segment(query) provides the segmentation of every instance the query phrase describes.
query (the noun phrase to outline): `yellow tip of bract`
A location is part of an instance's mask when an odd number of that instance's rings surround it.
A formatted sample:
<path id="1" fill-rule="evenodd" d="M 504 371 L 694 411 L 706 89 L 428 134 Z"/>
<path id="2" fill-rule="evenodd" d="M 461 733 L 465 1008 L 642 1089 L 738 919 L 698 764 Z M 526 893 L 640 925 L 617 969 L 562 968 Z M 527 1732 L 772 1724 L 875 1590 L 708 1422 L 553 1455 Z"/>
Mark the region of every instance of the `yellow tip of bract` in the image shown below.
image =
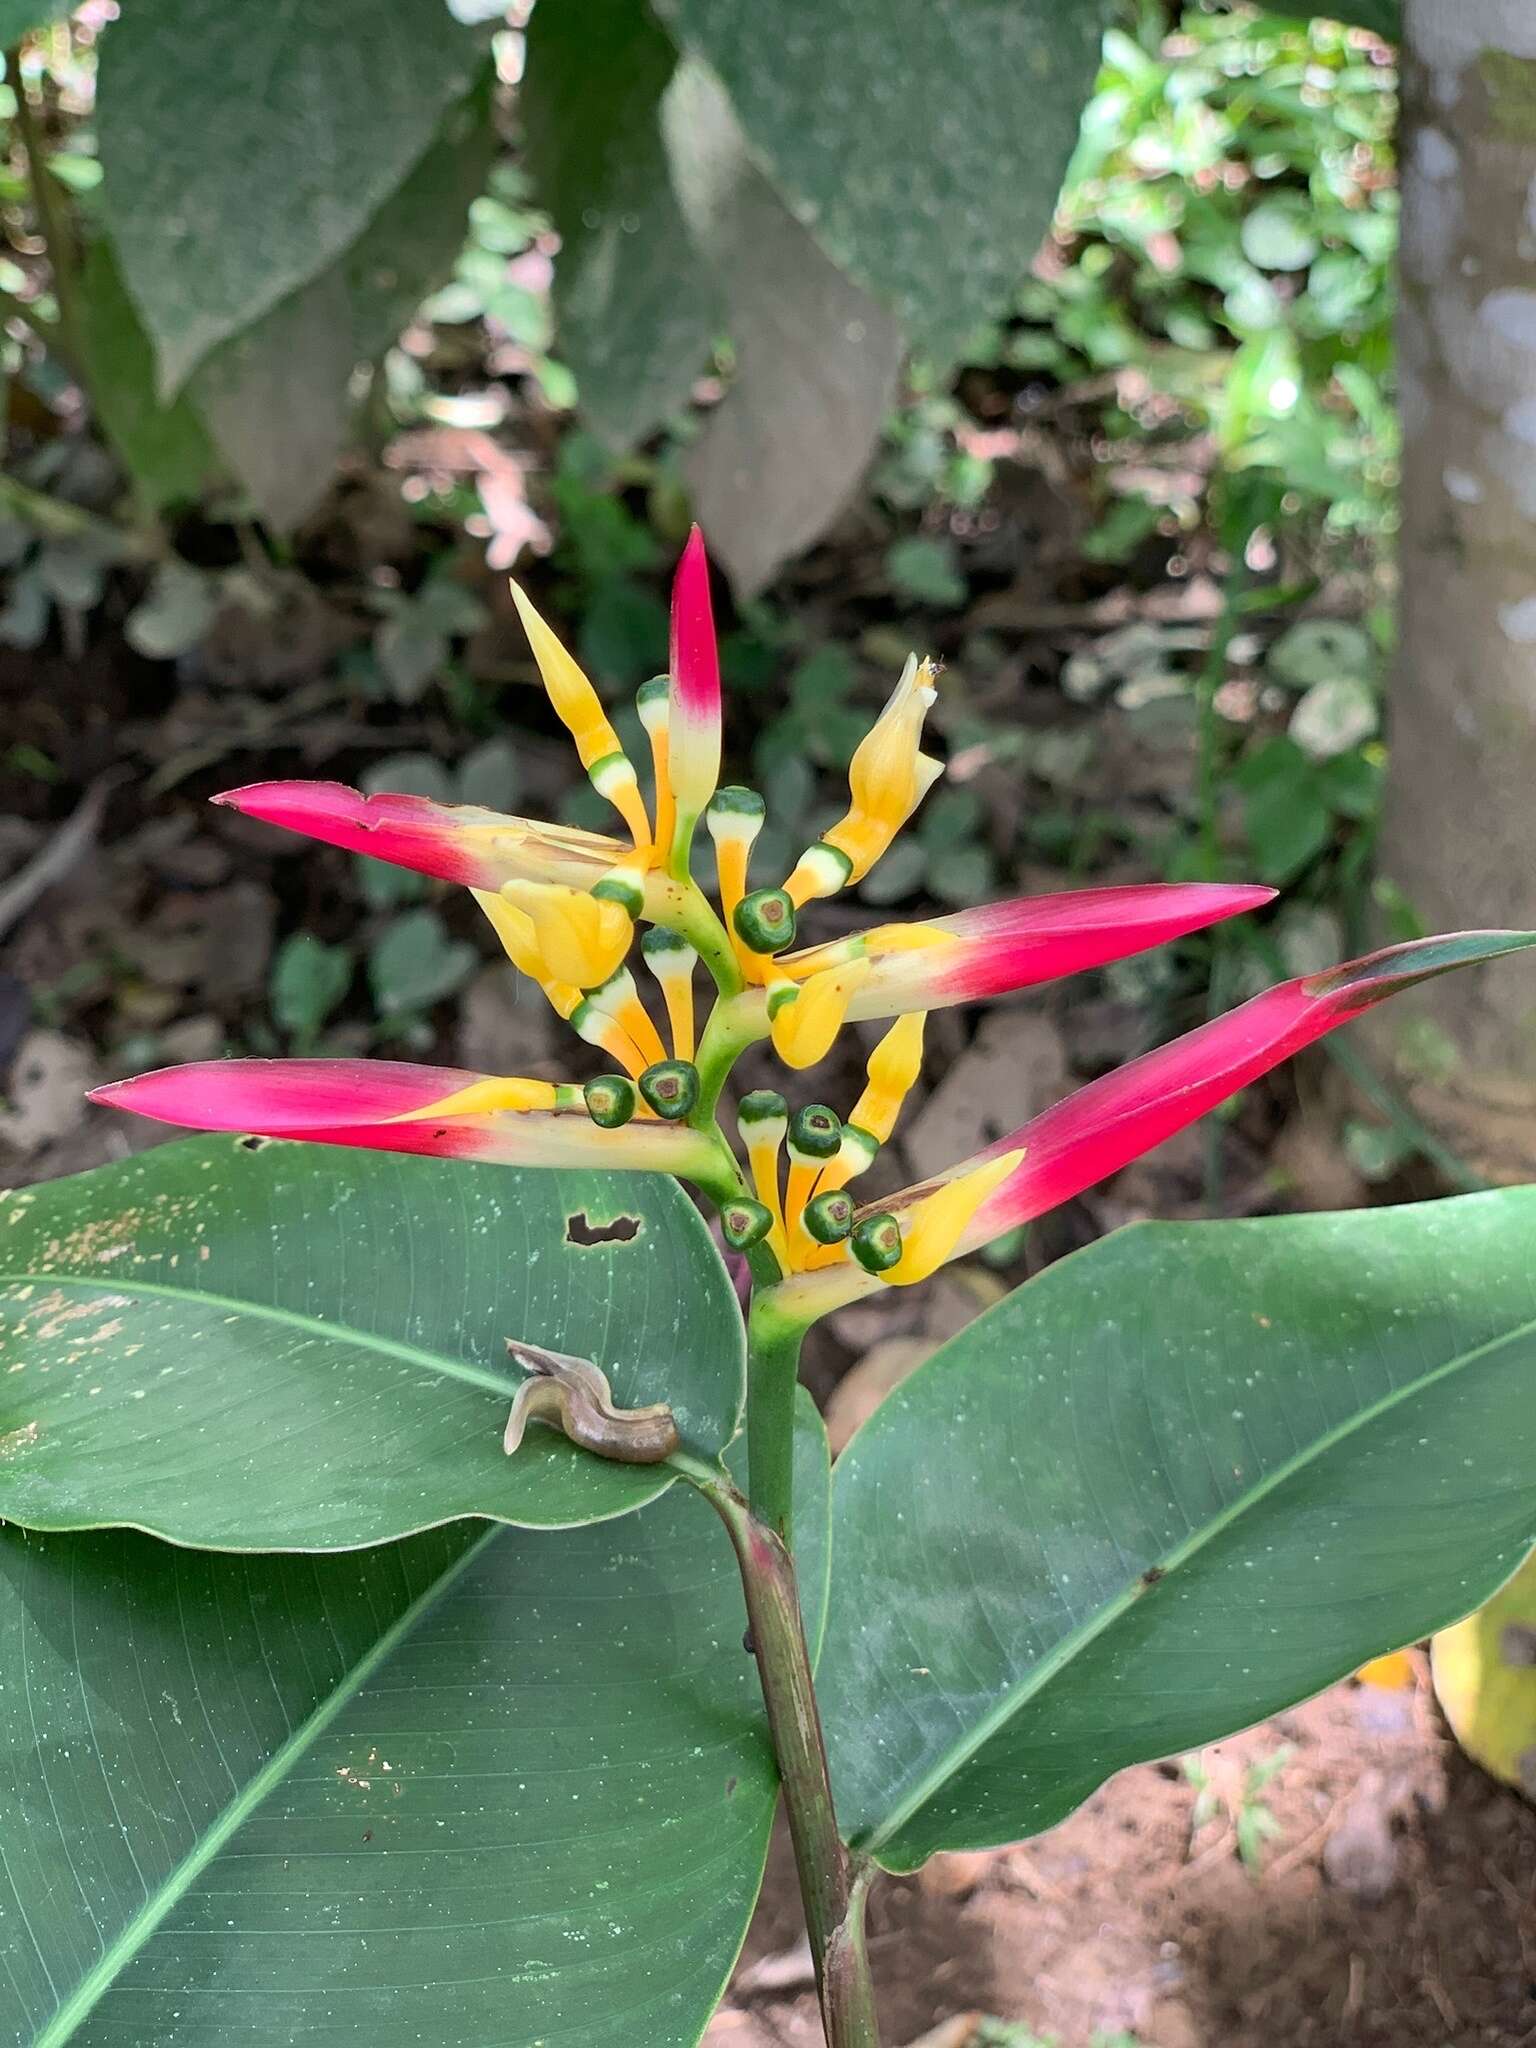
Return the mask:
<path id="1" fill-rule="evenodd" d="M 514 908 L 525 913 L 532 927 L 538 954 L 550 978 L 584 989 L 595 988 L 610 978 L 623 963 L 633 938 L 634 923 L 622 905 L 564 886 L 515 882 L 505 885 L 502 895 Z"/>
<path id="2" fill-rule="evenodd" d="M 1008 1153 L 941 1187 L 918 1203 L 903 1234 L 902 1258 L 880 1277 L 887 1285 L 910 1285 L 925 1280 L 950 1259 L 971 1219 L 994 1191 L 1010 1175 L 1025 1156 L 1023 1148 Z"/>
<path id="3" fill-rule="evenodd" d="M 812 1066 L 826 1056 L 845 1020 L 851 998 L 872 970 L 869 961 L 858 957 L 810 978 L 791 1001 L 785 1002 L 772 1016 L 770 1031 L 775 1050 L 786 1065 L 798 1070 Z"/>
<path id="4" fill-rule="evenodd" d="M 937 694 L 937 671 L 932 662 L 911 657 L 873 728 L 855 751 L 849 773 L 851 804 L 844 818 L 824 834 L 824 841 L 851 863 L 850 882 L 858 882 L 888 848 L 943 769 L 942 765 L 919 751 L 924 719 Z"/>
<path id="5" fill-rule="evenodd" d="M 510 589 L 552 705 L 575 739 L 583 768 L 588 769 L 605 755 L 623 751 L 589 679 L 515 581 L 510 581 Z"/>
<path id="6" fill-rule="evenodd" d="M 893 1115 L 919 1076 L 922 1062 L 926 1013 L 919 1011 L 900 1017 L 883 1036 L 871 1054 L 867 1064 L 868 1088 L 865 1095 L 874 1097 L 882 1109 L 887 1101 L 891 1102 Z M 868 1118 L 855 1112 L 854 1121 L 869 1129 L 875 1128 Z"/>
<path id="7" fill-rule="evenodd" d="M 476 890 L 472 893 L 492 925 L 508 957 L 519 972 L 542 983 L 548 978 L 538 947 L 533 922 L 526 912 L 517 908 L 494 891 Z"/>
<path id="8" fill-rule="evenodd" d="M 557 1107 L 557 1088 L 553 1083 L 512 1077 L 487 1077 L 458 1092 L 418 1109 L 388 1120 L 392 1123 L 408 1123 L 509 1112 L 552 1111 Z"/>

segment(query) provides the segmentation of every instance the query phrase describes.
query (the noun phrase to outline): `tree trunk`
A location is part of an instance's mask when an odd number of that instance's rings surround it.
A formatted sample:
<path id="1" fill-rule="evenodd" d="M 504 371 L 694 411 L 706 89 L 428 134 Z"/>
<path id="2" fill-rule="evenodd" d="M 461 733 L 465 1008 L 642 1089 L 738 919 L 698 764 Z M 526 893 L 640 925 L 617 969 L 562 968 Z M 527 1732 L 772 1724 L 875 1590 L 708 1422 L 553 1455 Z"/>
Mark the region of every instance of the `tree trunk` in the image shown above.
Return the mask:
<path id="1" fill-rule="evenodd" d="M 1403 203 L 1399 353 L 1403 433 L 1401 642 L 1392 702 L 1391 754 L 1381 868 L 1429 930 L 1467 926 L 1536 928 L 1536 0 L 1404 0 Z M 1536 976 L 1514 961 L 1504 973 L 1429 983 L 1381 1041 L 1415 1105 L 1471 1163 L 1495 1179 L 1536 1178 Z"/>

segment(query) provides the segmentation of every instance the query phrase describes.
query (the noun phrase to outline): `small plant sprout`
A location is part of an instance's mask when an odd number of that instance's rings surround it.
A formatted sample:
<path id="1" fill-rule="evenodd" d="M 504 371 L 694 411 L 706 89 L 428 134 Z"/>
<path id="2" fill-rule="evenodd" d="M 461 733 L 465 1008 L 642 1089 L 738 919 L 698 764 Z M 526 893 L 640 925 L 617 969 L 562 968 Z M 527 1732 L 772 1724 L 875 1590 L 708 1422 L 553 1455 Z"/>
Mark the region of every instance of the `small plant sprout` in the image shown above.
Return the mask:
<path id="1" fill-rule="evenodd" d="M 1253 1761 L 1239 1772 L 1225 1765 L 1215 1766 L 1206 1754 L 1186 1756 L 1182 1761 L 1183 1774 L 1197 1794 L 1190 1815 L 1191 1842 L 1214 1821 L 1223 1819 L 1231 1824 L 1236 1853 L 1251 1876 L 1261 1874 L 1264 1844 L 1282 1834 L 1281 1825 L 1264 1798 L 1266 1788 L 1282 1774 L 1294 1751 L 1284 1743 L 1267 1756 Z"/>
<path id="2" fill-rule="evenodd" d="M 326 782 L 264 781 L 215 799 L 245 815 L 469 889 L 510 960 L 588 1048 L 589 1079 L 554 1080 L 385 1061 L 232 1059 L 159 1070 L 97 1089 L 95 1100 L 189 1129 L 293 1141 L 249 1156 L 220 1142 L 199 1195 L 152 1197 L 159 1152 L 90 1230 L 14 1207 L 0 1239 L 55 1296 L 61 1260 L 116 1290 L 88 1366 L 0 1379 L 26 1396 L 0 1464 L 0 1515 L 53 1532 L 122 1523 L 241 1553 L 357 1549 L 470 1525 L 529 1541 L 517 1655 L 577 1674 L 586 1645 L 610 1639 L 648 1685 L 675 1643 L 682 1661 L 643 1707 L 590 1675 L 559 1697 L 582 1726 L 494 1779 L 527 1800 L 587 1753 L 613 1766 L 570 1782 L 566 1819 L 600 1880 L 613 1947 L 583 1931 L 582 1972 L 667 1953 L 650 2042 L 696 2042 L 745 1923 L 768 1821 L 741 1786 L 759 1765 L 785 1798 L 829 2043 L 876 2048 L 863 1904 L 874 1873 L 1049 1826 L 1122 1763 L 1199 1746 L 1464 1611 L 1510 1569 L 1536 1515 L 1536 1454 L 1515 1456 L 1531 1405 L 1506 1407 L 1509 1464 L 1488 1475 L 1470 1433 L 1491 1402 L 1452 1401 L 1449 1373 L 1513 1370 L 1498 1318 L 1524 1319 L 1487 1247 L 1530 1240 L 1514 1191 L 1421 1210 L 1129 1231 L 1039 1276 L 903 1385 L 844 1454 L 830 1502 L 795 1384 L 803 1334 L 821 1316 L 923 1281 L 1112 1175 L 1325 1034 L 1424 979 L 1536 944 L 1536 934 L 1492 931 L 1419 939 L 1272 986 L 910 1186 L 860 1199 L 920 1076 L 925 1016 L 1113 963 L 1265 905 L 1270 888 L 1214 881 L 1096 888 L 818 932 L 822 905 L 875 868 L 943 773 L 923 738 L 944 679 L 913 654 L 851 761 L 846 806 L 783 872 L 751 872 L 766 807 L 754 790 L 721 783 L 721 687 L 705 549 L 695 529 L 675 573 L 669 671 L 639 690 L 653 798 L 588 677 L 520 590 L 513 593 L 551 703 L 615 823 L 610 834 Z M 685 1912 L 726 1900 L 684 1998 L 677 1906 L 649 1921 L 614 1831 L 682 1813 L 724 1860 Z M 1361 1471 L 1370 1560 L 1412 1525 L 1405 1471 L 1417 1457 L 1441 1494 L 1432 1551 L 1372 1592 L 1352 1573 L 1310 1631 L 1333 1498 Z M 628 1750 L 709 1681 L 731 1686 L 743 1602 L 770 1744 L 711 1761 L 741 1703 L 716 1702 L 670 1759 L 703 1773 L 689 1792 Z M 522 2001 L 491 2030 L 525 2039 L 588 2032 L 589 1986 L 538 1960 L 515 1988 L 478 1952 L 460 1975 Z M 49 1409 L 77 1381 L 139 1376 L 202 1284 L 212 1321 L 168 1355 L 150 1400 Z M 854 1100 L 814 1073 L 853 1024 L 878 1026 Z M 1248 1772 L 1234 1818 L 1245 1862 L 1274 1827 L 1262 1795 L 1280 1757 Z M 671 1176 L 705 1197 L 740 1271 L 733 1290 L 691 1204 L 647 1176 Z M 285 1414 L 313 1399 L 325 1417 L 323 1455 L 284 1455 Z M 698 1622 L 702 1521 L 734 1604 Z M 733 1068 L 754 1045 L 777 1057 L 776 1085 L 735 1096 Z M 548 1958 L 562 1910 L 539 1892 L 540 1934 L 519 1930 L 517 1957 Z M 276 1292 L 259 1337 L 237 1345 L 240 1289 Z M 384 1389 L 412 1418 L 372 1431 L 358 1400 Z M 489 1779 L 448 1803 L 495 1834 Z M 700 825 L 712 837 L 718 892 L 706 895 L 693 858 Z M 641 1858 L 654 1886 L 682 1851 L 670 1834 Z M 192 1217 L 197 1241 L 172 1258 L 149 1240 Z M 346 1339 L 333 1394 L 316 1392 L 317 1356 Z M 482 1304 L 500 1299 L 526 1320 L 487 1339 Z M 74 1344 L 73 1324 L 54 1308 L 29 1343 Z M 378 1925 L 454 1915 L 378 1901 Z M 191 1399 L 194 1381 L 239 1434 L 225 1439 Z M 1485 1278 L 1436 1294 L 1450 1258 Z M 565 1836 L 530 1807 L 531 1850 Z M 444 1739 L 431 1783 L 473 1751 Z M 565 1543 L 575 1577 L 543 1603 Z M 598 1533 L 622 1515 L 625 1540 L 599 1556 Z"/>

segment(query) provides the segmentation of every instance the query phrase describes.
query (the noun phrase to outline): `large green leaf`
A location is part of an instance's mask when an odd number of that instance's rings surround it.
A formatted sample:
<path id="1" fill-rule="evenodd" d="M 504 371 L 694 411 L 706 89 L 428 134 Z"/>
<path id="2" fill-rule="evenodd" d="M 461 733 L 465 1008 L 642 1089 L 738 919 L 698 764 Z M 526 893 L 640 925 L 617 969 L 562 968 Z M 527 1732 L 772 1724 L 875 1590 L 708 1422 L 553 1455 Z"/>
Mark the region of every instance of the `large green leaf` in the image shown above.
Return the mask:
<path id="1" fill-rule="evenodd" d="M 76 0 L 0 0 L 0 49 L 10 49 L 27 32 L 47 26 L 69 13 Z"/>
<path id="2" fill-rule="evenodd" d="M 720 76 L 755 152 L 830 257 L 892 309 L 911 340 L 943 350 L 958 347 L 976 320 L 999 309 L 1020 281 L 1046 230 L 1099 63 L 1099 39 L 1110 11 L 1096 0 L 830 0 L 658 0 L 658 13 Z"/>
<path id="3" fill-rule="evenodd" d="M 852 1839 L 893 1869 L 911 1869 L 936 1849 L 994 1844 L 1050 1827 L 1119 1767 L 1202 1744 L 1322 1688 L 1368 1657 L 1455 1619 L 1488 1595 L 1536 1542 L 1536 1188 L 1366 1213 L 1129 1229 L 1053 1267 L 967 1329 L 885 1403 L 840 1460 L 834 1492 L 834 1582 L 820 1686 L 841 1818 Z"/>
<path id="4" fill-rule="evenodd" d="M 195 499 L 217 467 L 217 458 L 196 411 L 185 395 L 163 405 L 158 396 L 152 347 L 123 284 L 110 242 L 99 236 L 88 246 L 81 279 L 80 318 L 91 396 L 99 424 L 126 465 L 145 500 L 157 507 Z"/>
<path id="5" fill-rule="evenodd" d="M 427 293 L 446 276 L 463 243 L 469 205 L 481 193 L 495 146 L 491 109 L 491 74 L 488 66 L 470 94 L 449 109 L 426 153 L 339 258 L 253 324 L 216 349 L 197 369 L 188 388 L 228 463 L 269 525 L 286 532 L 322 499 L 347 442 L 354 411 L 352 380 L 393 341 Z"/>
<path id="6" fill-rule="evenodd" d="M 515 1335 L 599 1362 L 621 1407 L 669 1401 L 687 1447 L 713 1458 L 734 1434 L 742 1395 L 743 1335 L 734 1293 L 701 1219 L 674 1184 L 654 1177 L 537 1172 L 221 1137 L 165 1145 L 118 1166 L 0 1197 L 0 1516 L 45 1530 L 128 1524 L 191 1546 L 332 1549 L 382 1541 L 468 1514 L 530 1525 L 572 1524 L 627 1511 L 668 1486 L 666 1468 L 610 1464 L 581 1454 L 552 1429 L 532 1428 L 515 1458 L 503 1455 L 499 1437 L 519 1374 L 505 1359 L 505 1338 Z M 627 1215 L 639 1231 L 587 1245 L 568 1241 L 568 1218 L 584 1216 L 594 1229 Z"/>
<path id="7" fill-rule="evenodd" d="M 851 493 L 869 460 L 895 387 L 902 341 L 894 321 L 820 251 L 752 161 L 731 106 L 703 66 L 693 61 L 682 66 L 666 94 L 662 117 L 679 200 L 692 231 L 722 280 L 737 360 L 735 379 L 686 465 L 697 513 L 741 595 L 755 594 L 787 556 L 819 536 Z"/>
<path id="8" fill-rule="evenodd" d="M 775 1790 L 733 1555 L 711 1508 L 682 1488 L 624 1523 L 556 1533 L 453 1528 L 344 1558 L 224 1557 L 180 1551 L 129 1533 L 0 1537 L 0 2039 L 35 2048 L 221 2048 L 241 2040 L 306 2048 L 434 2048 L 566 2041 L 587 2048 L 684 2048 L 702 2034 L 742 1939 L 760 1878 Z M 802 1408 L 798 1451 L 804 1595 L 814 1623 L 824 1579 L 826 1459 L 819 1423 Z"/>
<path id="9" fill-rule="evenodd" d="M 127 287 L 156 346 L 162 391 L 173 394 L 200 359 L 316 276 L 350 247 L 428 149 L 446 108 L 466 92 L 479 61 L 478 44 L 439 0 L 310 0 L 306 6 L 210 7 L 202 0 L 137 0 L 103 36 L 97 104 L 104 207 Z"/>
<path id="10" fill-rule="evenodd" d="M 600 433 L 618 447 L 631 445 L 683 402 L 724 320 L 719 286 L 689 235 L 676 201 L 659 125 L 659 105 L 678 61 L 675 47 L 640 0 L 590 0 L 581 8 L 557 5 L 536 8 L 528 26 L 526 73 L 519 97 L 529 161 L 541 204 L 552 214 L 561 242 L 554 276 L 560 351 L 578 380 L 582 408 Z"/>

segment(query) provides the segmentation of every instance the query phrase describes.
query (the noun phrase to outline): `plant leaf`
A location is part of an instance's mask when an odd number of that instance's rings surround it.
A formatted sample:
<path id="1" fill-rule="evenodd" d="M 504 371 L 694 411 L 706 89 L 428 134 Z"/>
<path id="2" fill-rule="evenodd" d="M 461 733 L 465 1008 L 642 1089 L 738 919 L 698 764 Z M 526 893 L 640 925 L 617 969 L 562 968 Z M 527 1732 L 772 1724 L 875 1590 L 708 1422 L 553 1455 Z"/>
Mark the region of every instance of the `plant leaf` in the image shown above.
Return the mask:
<path id="1" fill-rule="evenodd" d="M 227 1549 L 333 1549 L 380 1542 L 465 1515 L 529 1525 L 574 1524 L 626 1512 L 666 1489 L 668 1468 L 605 1463 L 541 1426 L 510 1459 L 500 1435 L 521 1375 L 506 1359 L 505 1338 L 515 1335 L 598 1362 L 622 1408 L 667 1400 L 687 1446 L 710 1458 L 734 1435 L 742 1396 L 743 1338 L 734 1293 L 699 1215 L 674 1184 L 656 1178 L 485 1167 L 220 1136 L 161 1146 L 126 1163 L 0 1197 L 0 1516 L 40 1530 L 128 1524 L 188 1545 Z M 575 1215 L 595 1230 L 622 1216 L 639 1221 L 637 1234 L 575 1247 L 566 1236 Z"/>
<path id="2" fill-rule="evenodd" d="M 70 12 L 75 0 L 0 0 L 0 49 L 9 50 L 27 33 L 50 25 Z"/>
<path id="3" fill-rule="evenodd" d="M 719 288 L 692 242 L 676 200 L 659 124 L 659 105 L 678 61 L 675 47 L 640 0 L 590 0 L 586 6 L 536 8 L 528 26 L 526 73 L 519 98 L 534 184 L 561 237 L 554 287 L 560 352 L 576 376 L 582 409 L 603 438 L 618 449 L 632 445 L 684 402 L 725 318 Z"/>
<path id="4" fill-rule="evenodd" d="M 446 108 L 465 93 L 480 61 L 478 44 L 439 0 L 397 0 L 384 10 L 366 0 L 321 0 L 307 7 L 209 9 L 199 0 L 160 0 L 127 9 L 103 36 L 97 104 L 103 204 L 126 286 L 156 347 L 163 396 L 174 395 L 199 360 L 322 272 L 354 243 L 426 151 Z"/>
<path id="5" fill-rule="evenodd" d="M 215 349 L 197 369 L 188 387 L 223 455 L 270 526 L 291 531 L 322 499 L 348 438 L 353 411 L 352 377 L 390 345 L 425 296 L 446 276 L 463 242 L 468 208 L 481 191 L 494 148 L 489 67 L 484 67 L 472 91 L 449 108 L 424 154 L 338 259 L 248 327 Z"/>
<path id="6" fill-rule="evenodd" d="M 109 240 L 97 236 L 86 249 L 79 296 L 83 347 L 89 368 L 91 394 L 99 422 L 149 502 L 156 507 L 196 499 L 215 468 L 217 459 L 197 412 L 184 396 L 164 405 L 157 395 L 152 346 L 125 287 Z"/>
<path id="7" fill-rule="evenodd" d="M 0 1817 L 6 1834 L 0 1901 L 7 1967 L 0 1975 L 0 2036 L 9 2041 L 213 2048 L 241 2039 L 391 2048 L 563 2038 L 589 2048 L 690 2048 L 704 2030 L 742 1939 L 760 1878 L 776 1790 L 732 1551 L 708 1504 L 686 1487 L 622 1525 L 542 1533 L 453 1527 L 347 1557 L 224 1557 L 175 1549 L 125 1532 L 40 1537 L 0 1532 Z M 810 1627 L 823 1578 L 827 1483 L 825 1439 L 806 1401 L 797 1437 L 799 1538 Z"/>
<path id="8" fill-rule="evenodd" d="M 708 62 L 728 92 L 755 154 L 829 257 L 889 308 L 913 342 L 943 352 L 958 348 L 976 322 L 1006 304 L 1046 231 L 1099 65 L 1099 42 L 1109 11 L 1099 3 L 1063 7 L 1058 0 L 832 0 L 788 0 L 769 8 L 754 0 L 658 0 L 658 11 L 682 42 Z"/>
<path id="9" fill-rule="evenodd" d="M 1536 1187 L 1372 1212 L 1130 1228 L 1052 1267 L 972 1325 L 891 1396 L 839 1460 L 834 1505 L 834 1585 L 819 1684 L 841 1819 L 852 1840 L 892 1869 L 913 1869 L 935 1850 L 990 1845 L 1048 1829 L 1120 1767 L 1202 1745 L 1313 1693 L 1367 1660 L 1457 1618 L 1494 1590 L 1536 1542 L 1536 1308 L 1529 1263 Z"/>
<path id="10" fill-rule="evenodd" d="M 691 229 L 716 266 L 724 287 L 738 364 L 732 386 L 685 465 L 699 518 L 741 596 L 755 595 L 785 558 L 820 535 L 852 490 L 869 460 L 895 385 L 902 340 L 894 321 L 823 256 L 751 161 L 734 115 L 715 81 L 696 63 L 682 65 L 666 95 L 663 118 L 679 198 Z"/>

